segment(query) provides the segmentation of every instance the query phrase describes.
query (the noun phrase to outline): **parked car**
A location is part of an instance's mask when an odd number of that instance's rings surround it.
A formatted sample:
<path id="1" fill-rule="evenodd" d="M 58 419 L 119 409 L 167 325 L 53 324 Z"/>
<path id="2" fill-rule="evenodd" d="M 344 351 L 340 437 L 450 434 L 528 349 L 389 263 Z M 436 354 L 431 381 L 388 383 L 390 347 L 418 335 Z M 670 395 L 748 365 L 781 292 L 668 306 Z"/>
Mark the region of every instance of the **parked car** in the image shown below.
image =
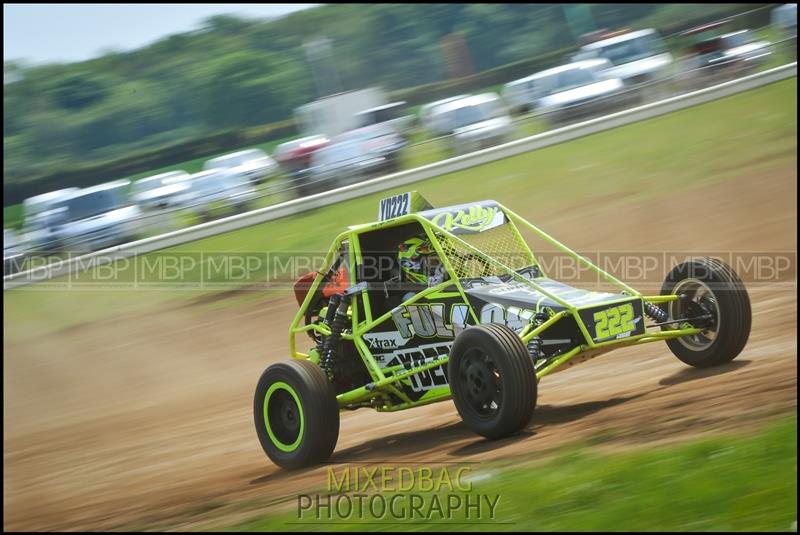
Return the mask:
<path id="1" fill-rule="evenodd" d="M 172 171 L 136 180 L 131 187 L 131 199 L 143 210 L 152 210 L 172 208 L 179 206 L 178 202 L 182 193 L 188 190 L 190 175 L 184 171 Z"/>
<path id="2" fill-rule="evenodd" d="M 396 132 L 392 126 L 387 124 L 377 124 L 370 126 L 362 127 L 346 133 L 336 138 L 339 141 L 347 141 L 351 140 L 360 142 L 365 145 L 365 151 L 369 153 L 374 153 L 385 158 L 383 170 L 389 171 L 389 172 L 398 170 L 400 166 L 399 159 L 399 153 L 407 144 L 406 140 Z"/>
<path id="3" fill-rule="evenodd" d="M 226 168 L 218 168 L 201 171 L 192 175 L 189 181 L 190 187 L 177 198 L 181 206 L 187 206 L 194 213 L 206 220 L 211 220 L 217 213 L 227 213 L 232 210 L 238 213 L 247 210 L 248 206 L 255 198 L 257 193 L 246 176 L 237 170 Z"/>
<path id="4" fill-rule="evenodd" d="M 399 135 L 406 139 L 413 122 L 413 117 L 405 113 L 406 107 L 406 102 L 399 101 L 363 110 L 357 113 L 358 122 L 359 128 L 375 125 L 385 125 L 390 127 Z"/>
<path id="5" fill-rule="evenodd" d="M 139 208 L 128 197 L 126 193 L 130 183 L 127 179 L 78 190 L 58 202 L 53 215 L 54 231 L 58 241 L 66 251 L 82 253 L 101 249 L 136 239 L 137 230 L 142 213 Z"/>
<path id="6" fill-rule="evenodd" d="M 278 172 L 279 168 L 275 160 L 260 149 L 248 149 L 216 157 L 209 160 L 204 164 L 203 170 L 224 169 L 229 169 L 235 171 L 248 179 L 252 184 L 260 184 Z"/>
<path id="7" fill-rule="evenodd" d="M 503 87 L 502 92 L 502 98 L 506 103 L 511 113 L 524 113 L 533 109 L 533 104 L 537 99 L 537 94 L 535 84 L 537 73 L 523 78 L 506 83 Z"/>
<path id="8" fill-rule="evenodd" d="M 274 157 L 281 169 L 288 179 L 288 187 L 297 188 L 295 191 L 299 191 L 298 186 L 310 176 L 310 169 L 313 154 L 330 143 L 330 139 L 321 135 L 307 136 L 280 144 L 275 148 Z"/>
<path id="9" fill-rule="evenodd" d="M 23 201 L 23 210 L 25 219 L 40 213 L 51 209 L 62 199 L 78 191 L 78 187 L 70 187 L 38 195 L 28 198 Z"/>
<path id="10" fill-rule="evenodd" d="M 25 256 L 23 249 L 20 245 L 18 236 L 14 230 L 10 229 L 4 229 L 4 237 L 3 241 L 4 253 L 4 276 L 10 275 L 19 272 L 22 268 Z"/>
<path id="11" fill-rule="evenodd" d="M 301 195 L 307 195 L 335 187 L 355 183 L 375 175 L 385 168 L 387 164 L 387 158 L 379 152 L 369 150 L 367 144 L 358 139 L 334 139 L 331 144 L 315 152 L 312 158 L 312 163 L 309 180 L 301 186 Z"/>
<path id="12" fill-rule="evenodd" d="M 533 90 L 529 105 L 548 121 L 556 125 L 575 118 L 589 116 L 635 102 L 637 98 L 635 93 L 625 86 L 621 79 L 608 76 L 610 63 L 605 58 L 575 62 L 536 73 L 530 80 Z"/>
<path id="13" fill-rule="evenodd" d="M 419 120 L 423 127 L 436 136 L 449 134 L 441 122 L 441 115 L 436 113 L 436 109 L 440 106 L 468 97 L 468 95 L 459 95 L 435 101 L 421 106 L 419 113 Z"/>
<path id="14" fill-rule="evenodd" d="M 668 79 L 671 75 L 673 60 L 658 32 L 652 28 L 638 31 L 626 32 L 592 42 L 582 46 L 572 59 L 575 62 L 591 59 L 606 58 L 612 65 L 607 74 L 611 77 L 620 79 L 628 85 L 644 84 L 654 82 L 662 82 Z"/>
<path id="15" fill-rule="evenodd" d="M 61 245 L 58 241 L 57 234 L 54 230 L 54 225 L 58 220 L 56 207 L 59 201 L 78 191 L 78 187 L 70 187 L 38 195 L 23 200 L 24 223 L 22 232 L 26 250 L 33 250 L 41 252 L 49 250 L 57 250 Z"/>
<path id="16" fill-rule="evenodd" d="M 751 31 L 745 30 L 725 33 L 728 21 L 720 21 L 688 30 L 681 34 L 684 50 L 680 58 L 682 65 L 679 80 L 683 89 L 693 89 L 746 74 L 763 64 L 771 54 L 771 42 L 757 39 Z"/>
<path id="17" fill-rule="evenodd" d="M 725 34 L 720 37 L 722 57 L 715 60 L 719 62 L 733 62 L 737 63 L 742 67 L 738 70 L 750 71 L 764 64 L 772 53 L 772 42 L 761 39 L 751 30 L 747 29 L 737 31 Z M 716 58 L 711 58 L 709 61 L 713 62 Z"/>
<path id="18" fill-rule="evenodd" d="M 441 129 L 451 134 L 448 142 L 452 150 L 457 154 L 461 154 L 512 140 L 513 123 L 498 95 L 490 92 L 466 97 L 439 105 L 434 108 L 432 118 Z"/>
<path id="19" fill-rule="evenodd" d="M 775 30 L 784 47 L 791 52 L 792 57 L 796 58 L 797 50 L 797 3 L 791 3 L 789 4 L 784 4 L 775 8 L 771 12 L 771 25 Z"/>

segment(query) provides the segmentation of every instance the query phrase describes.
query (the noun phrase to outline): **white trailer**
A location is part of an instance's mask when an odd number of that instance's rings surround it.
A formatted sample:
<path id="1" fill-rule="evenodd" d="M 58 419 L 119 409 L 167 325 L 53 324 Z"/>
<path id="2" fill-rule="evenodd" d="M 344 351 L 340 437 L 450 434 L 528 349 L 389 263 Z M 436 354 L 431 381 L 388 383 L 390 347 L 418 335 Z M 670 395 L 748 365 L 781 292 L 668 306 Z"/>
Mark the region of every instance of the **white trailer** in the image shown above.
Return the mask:
<path id="1" fill-rule="evenodd" d="M 388 96 L 379 88 L 367 88 L 365 89 L 345 92 L 325 97 L 299 107 L 295 109 L 295 117 L 302 136 L 323 135 L 329 138 L 353 129 L 359 126 L 356 114 L 364 110 L 388 104 Z"/>

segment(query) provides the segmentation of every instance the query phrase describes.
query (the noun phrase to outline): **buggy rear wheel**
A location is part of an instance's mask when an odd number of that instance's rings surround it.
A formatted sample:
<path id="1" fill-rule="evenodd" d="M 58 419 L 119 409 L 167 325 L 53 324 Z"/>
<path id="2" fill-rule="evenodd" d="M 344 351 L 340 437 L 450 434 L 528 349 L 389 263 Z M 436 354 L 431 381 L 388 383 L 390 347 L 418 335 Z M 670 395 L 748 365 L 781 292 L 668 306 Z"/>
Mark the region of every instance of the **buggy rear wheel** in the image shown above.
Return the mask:
<path id="1" fill-rule="evenodd" d="M 679 319 L 705 316 L 705 319 L 688 323 L 704 330 L 698 334 L 667 340 L 667 345 L 676 357 L 685 363 L 700 368 L 723 364 L 731 361 L 739 355 L 748 340 L 751 327 L 751 307 L 749 297 L 741 280 L 731 267 L 719 260 L 710 258 L 699 258 L 679 264 L 669 273 L 662 287 L 661 295 L 675 294 L 682 297 L 678 300 L 662 304 L 662 309 L 668 313 L 669 319 Z M 661 326 L 663 330 L 675 328 L 675 324 Z"/>
<path id="2" fill-rule="evenodd" d="M 254 417 L 257 434 L 264 451 L 273 462 L 282 468 L 295 469 L 323 462 L 332 454 L 338 439 L 339 427 L 339 409 L 334 391 L 323 371 L 318 365 L 306 360 L 294 360 L 271 365 L 265 370 L 258 382 L 254 400 Z"/>
<path id="3" fill-rule="evenodd" d="M 452 347 L 448 364 L 448 377 L 455 406 L 466 425 L 475 433 L 491 439 L 503 438 L 520 430 L 528 424 L 533 414 L 537 398 L 537 380 L 531 358 L 524 344 L 517 334 L 506 326 L 498 324 L 485 324 L 466 329 L 457 336 Z"/>

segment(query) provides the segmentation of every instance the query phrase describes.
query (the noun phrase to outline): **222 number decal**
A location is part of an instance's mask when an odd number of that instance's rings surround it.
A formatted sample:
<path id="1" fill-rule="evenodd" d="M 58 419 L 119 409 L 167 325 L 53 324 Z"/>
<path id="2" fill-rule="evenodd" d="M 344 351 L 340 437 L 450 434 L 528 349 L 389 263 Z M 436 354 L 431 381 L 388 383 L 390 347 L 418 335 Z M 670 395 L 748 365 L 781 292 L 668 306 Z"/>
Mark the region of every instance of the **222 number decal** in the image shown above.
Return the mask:
<path id="1" fill-rule="evenodd" d="M 635 331 L 635 324 L 633 320 L 634 312 L 633 307 L 631 303 L 626 303 L 594 313 L 594 317 L 596 334 L 595 339 L 597 340 L 609 338 L 627 332 Z"/>

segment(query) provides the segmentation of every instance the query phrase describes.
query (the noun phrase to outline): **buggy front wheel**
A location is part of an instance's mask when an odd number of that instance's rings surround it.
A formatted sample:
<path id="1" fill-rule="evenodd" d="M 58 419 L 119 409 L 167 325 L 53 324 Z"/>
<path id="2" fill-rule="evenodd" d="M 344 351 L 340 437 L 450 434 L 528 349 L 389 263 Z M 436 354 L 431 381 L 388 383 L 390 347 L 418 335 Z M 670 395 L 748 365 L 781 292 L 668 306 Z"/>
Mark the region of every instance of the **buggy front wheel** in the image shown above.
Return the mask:
<path id="1" fill-rule="evenodd" d="M 667 345 L 676 357 L 686 364 L 701 368 L 723 364 L 731 361 L 741 353 L 748 339 L 751 327 L 751 307 L 749 297 L 742 281 L 730 266 L 719 260 L 711 258 L 700 258 L 678 264 L 668 275 L 661 289 L 661 295 L 679 295 L 678 300 L 662 304 L 662 309 L 666 311 L 669 319 L 682 320 L 687 319 L 686 325 L 702 329 L 701 333 L 667 340 Z M 661 326 L 663 331 L 685 325 L 670 324 Z"/>
<path id="2" fill-rule="evenodd" d="M 485 324 L 466 329 L 457 336 L 453 344 L 448 363 L 448 377 L 455 406 L 466 425 L 475 433 L 491 439 L 504 438 L 524 428 L 531 421 L 537 398 L 537 381 L 531 357 L 519 336 L 506 326 L 498 324 Z"/>
<path id="3" fill-rule="evenodd" d="M 292 360 L 271 365 L 263 373 L 258 382 L 254 399 L 254 417 L 257 434 L 262 447 L 269 458 L 280 467 L 288 469 L 301 468 L 325 461 L 332 453 L 338 440 L 339 426 L 339 409 L 334 391 L 325 374 L 319 366 L 307 360 Z"/>

